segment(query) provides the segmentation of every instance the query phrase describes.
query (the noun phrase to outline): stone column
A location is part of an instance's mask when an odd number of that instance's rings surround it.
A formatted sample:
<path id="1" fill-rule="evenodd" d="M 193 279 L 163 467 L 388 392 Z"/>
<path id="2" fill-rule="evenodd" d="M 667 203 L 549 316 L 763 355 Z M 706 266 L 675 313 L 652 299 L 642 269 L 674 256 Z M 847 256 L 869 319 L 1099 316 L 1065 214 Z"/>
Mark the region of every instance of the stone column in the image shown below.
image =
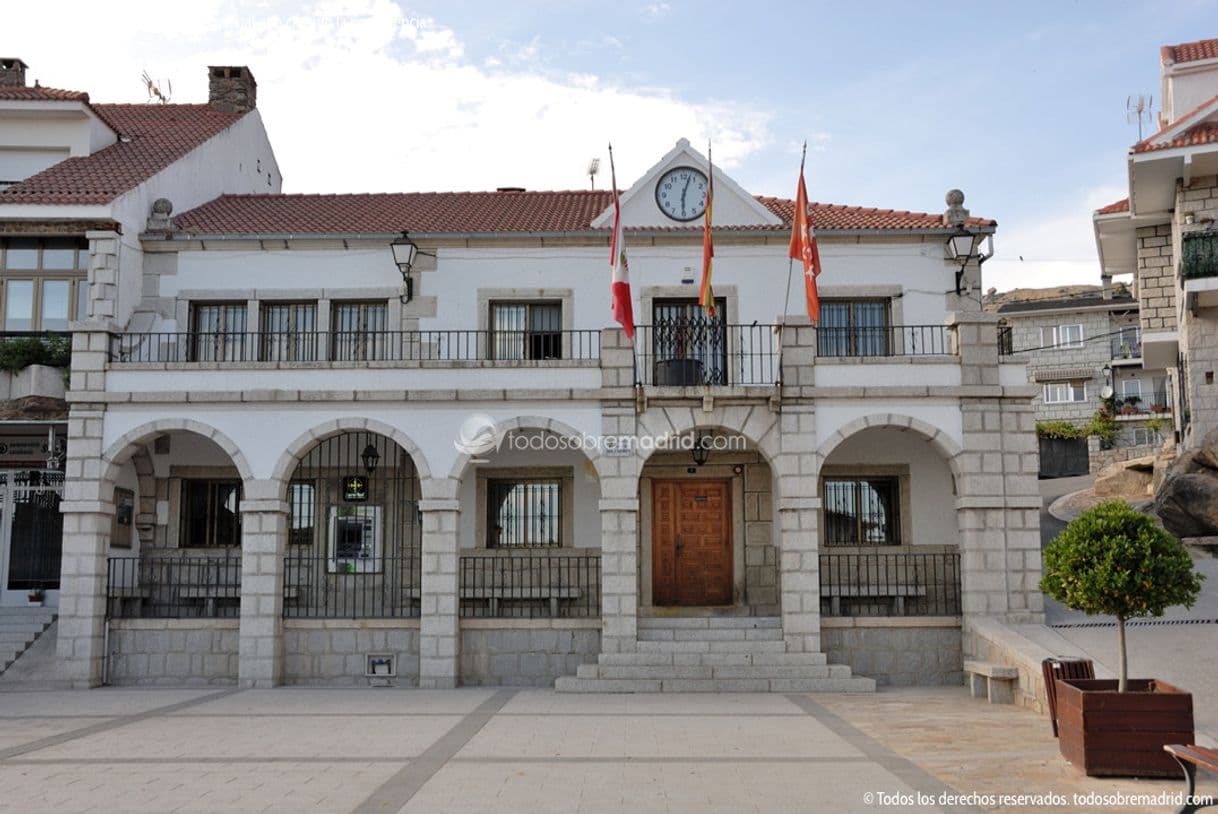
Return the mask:
<path id="1" fill-rule="evenodd" d="M 419 688 L 438 689 L 457 687 L 459 677 L 460 632 L 459 617 L 459 503 L 456 496 L 458 482 L 450 479 L 423 482 L 425 498 L 419 502 L 422 515 L 422 566 L 419 673 Z"/>
<path id="2" fill-rule="evenodd" d="M 284 667 L 283 605 L 284 561 L 286 550 L 288 505 L 279 495 L 280 484 L 273 480 L 246 481 L 241 505 L 242 539 L 241 588 L 238 678 L 240 686 L 250 688 L 267 688 L 282 684 Z"/>
<path id="3" fill-rule="evenodd" d="M 963 435 L 962 451 L 958 457 L 957 512 L 961 551 L 962 605 L 966 626 L 971 618 L 988 616 L 1011 622 L 1038 622 L 1043 620 L 1043 597 L 1039 589 L 1040 559 L 1039 512 L 1042 504 L 1036 479 L 1037 451 L 1032 403 L 1035 388 L 1026 384 L 1001 386 L 997 344 L 997 317 L 984 313 L 951 314 L 946 322 L 955 332 L 961 367 L 962 382 L 974 395 L 960 399 Z"/>
<path id="4" fill-rule="evenodd" d="M 108 324 L 90 321 L 74 333 L 69 401 L 69 424 L 66 454 L 64 496 L 61 505 L 63 522 L 58 641 L 57 650 L 68 678 L 78 687 L 99 686 L 104 674 L 104 632 L 106 603 L 107 554 L 113 514 L 113 483 L 105 480 L 105 463 L 102 459 L 105 403 L 95 399 L 105 388 L 105 372 L 109 341 Z"/>
<path id="5" fill-rule="evenodd" d="M 782 452 L 778 455 L 775 468 L 774 491 L 777 519 L 780 572 L 780 593 L 784 638 L 789 652 L 820 652 L 819 517 L 821 503 L 819 492 L 820 463 L 816 448 L 815 406 L 807 401 L 784 402 L 780 419 Z M 784 367 L 799 377 L 811 379 L 802 366 L 791 369 L 792 357 L 800 358 L 810 347 L 804 334 L 813 332 L 804 326 L 784 338 Z M 801 343 L 792 347 L 786 343 L 795 341 Z"/>
<path id="6" fill-rule="evenodd" d="M 97 320 L 115 319 L 118 287 L 120 234 L 116 231 L 107 230 L 86 231 L 90 254 L 87 276 L 89 287 L 89 304 L 88 317 Z"/>

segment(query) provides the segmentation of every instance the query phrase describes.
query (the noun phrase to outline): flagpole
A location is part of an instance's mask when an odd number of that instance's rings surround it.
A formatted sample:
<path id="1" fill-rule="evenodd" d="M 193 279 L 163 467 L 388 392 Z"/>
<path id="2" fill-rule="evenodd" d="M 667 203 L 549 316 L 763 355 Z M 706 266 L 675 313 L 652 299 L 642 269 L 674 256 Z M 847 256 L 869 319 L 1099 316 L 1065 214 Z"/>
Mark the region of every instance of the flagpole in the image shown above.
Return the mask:
<path id="1" fill-rule="evenodd" d="M 793 274 L 793 258 L 788 257 L 788 273 L 785 297 L 783 311 L 781 317 L 779 335 L 781 339 L 782 330 L 785 326 L 786 317 L 789 310 L 789 300 L 791 285 Z M 806 157 L 806 149 L 807 143 L 805 139 L 803 145 L 801 157 L 800 174 L 802 178 L 804 170 Z"/>

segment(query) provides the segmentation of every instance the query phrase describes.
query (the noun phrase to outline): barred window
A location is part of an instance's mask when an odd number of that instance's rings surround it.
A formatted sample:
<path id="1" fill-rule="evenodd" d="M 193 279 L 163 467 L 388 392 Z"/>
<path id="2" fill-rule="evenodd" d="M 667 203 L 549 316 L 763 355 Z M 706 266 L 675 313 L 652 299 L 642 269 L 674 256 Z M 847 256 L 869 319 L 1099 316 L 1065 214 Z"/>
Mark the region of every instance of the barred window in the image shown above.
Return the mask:
<path id="1" fill-rule="evenodd" d="M 331 323 L 332 331 L 332 358 L 336 361 L 379 361 L 388 359 L 387 304 L 383 301 L 370 302 L 343 302 L 334 304 Z"/>
<path id="2" fill-rule="evenodd" d="M 317 307 L 315 302 L 282 303 L 273 302 L 262 304 L 260 324 L 261 344 L 261 360 L 266 361 L 315 361 L 317 357 Z"/>
<path id="3" fill-rule="evenodd" d="M 871 477 L 826 478 L 824 488 L 825 539 L 827 545 L 894 545 L 900 543 L 899 501 L 899 481 L 895 478 Z"/>
<path id="4" fill-rule="evenodd" d="M 555 479 L 511 479 L 489 480 L 487 486 L 487 547 L 561 546 L 561 480 Z"/>
<path id="5" fill-rule="evenodd" d="M 246 346 L 247 304 L 243 302 L 221 302 L 217 303 L 193 303 L 191 318 L 192 346 L 192 361 L 201 362 L 226 361 L 246 361 Z"/>
<path id="6" fill-rule="evenodd" d="M 240 515 L 241 483 L 235 480 L 183 480 L 181 490 L 180 512 L 181 518 L 179 548 L 240 546 L 241 542 L 241 522 Z"/>
<path id="7" fill-rule="evenodd" d="M 312 545 L 315 538 L 316 516 L 316 490 L 313 482 L 303 481 L 294 481 L 289 484 L 288 492 L 290 513 L 288 543 L 295 545 Z"/>
<path id="8" fill-rule="evenodd" d="M 874 299 L 840 300 L 827 299 L 821 302 L 821 316 L 818 333 L 818 352 L 824 356 L 885 356 L 890 354 L 890 302 L 886 299 L 878 300 Z"/>
<path id="9" fill-rule="evenodd" d="M 556 302 L 495 302 L 490 305 L 491 344 L 490 354 L 493 359 L 514 360 L 542 360 L 562 358 L 562 325 L 561 304 Z"/>

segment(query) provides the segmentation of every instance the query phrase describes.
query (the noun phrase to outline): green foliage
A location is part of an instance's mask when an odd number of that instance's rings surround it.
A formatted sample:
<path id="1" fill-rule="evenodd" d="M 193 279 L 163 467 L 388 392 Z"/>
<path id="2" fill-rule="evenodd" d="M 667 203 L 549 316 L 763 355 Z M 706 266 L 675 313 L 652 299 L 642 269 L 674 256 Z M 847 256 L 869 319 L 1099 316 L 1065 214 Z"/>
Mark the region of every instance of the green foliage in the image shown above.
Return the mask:
<path id="1" fill-rule="evenodd" d="M 1065 420 L 1038 421 L 1035 426 L 1037 435 L 1041 437 L 1059 439 L 1078 439 L 1087 437 L 1087 428 L 1078 426 Z"/>
<path id="2" fill-rule="evenodd" d="M 1191 607 L 1200 591 L 1204 576 L 1193 571 L 1190 555 L 1171 534 L 1156 525 L 1150 517 L 1134 510 L 1122 500 L 1108 500 L 1083 513 L 1066 527 L 1044 551 L 1044 575 L 1040 584 L 1041 590 L 1069 607 L 1086 613 L 1112 615 L 1122 621 L 1131 618 L 1162 615 L 1167 608 L 1178 605 Z"/>
<path id="3" fill-rule="evenodd" d="M 71 337 L 60 335 L 47 335 L 42 337 L 17 337 L 0 342 L 0 370 L 15 373 L 31 365 L 37 364 L 65 368 L 69 367 L 71 355 Z"/>
<path id="4" fill-rule="evenodd" d="M 1085 429 L 1084 434 L 1089 436 L 1094 435 L 1109 444 L 1114 443 L 1119 429 L 1115 417 L 1105 410 L 1101 410 L 1096 412 L 1092 419 Z"/>
<path id="5" fill-rule="evenodd" d="M 1167 425 L 1167 420 L 1162 416 L 1155 416 L 1145 421 L 1145 426 L 1148 431 L 1154 433 L 1160 433 Z"/>

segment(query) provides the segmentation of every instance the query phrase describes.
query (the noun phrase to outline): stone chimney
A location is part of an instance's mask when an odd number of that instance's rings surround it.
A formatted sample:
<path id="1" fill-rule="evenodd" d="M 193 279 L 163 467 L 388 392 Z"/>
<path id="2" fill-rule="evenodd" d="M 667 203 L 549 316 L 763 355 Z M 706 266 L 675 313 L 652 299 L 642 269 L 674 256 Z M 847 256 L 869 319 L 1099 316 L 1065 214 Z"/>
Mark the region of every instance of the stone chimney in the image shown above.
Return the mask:
<path id="1" fill-rule="evenodd" d="M 20 58 L 0 58 L 0 86 L 7 87 L 26 87 L 26 71 L 28 67 Z"/>
<path id="2" fill-rule="evenodd" d="M 1112 274 L 1102 272 L 1101 277 L 1102 299 L 1105 300 L 1112 300 L 1114 291 Z"/>
<path id="3" fill-rule="evenodd" d="M 209 66 L 209 105 L 212 109 L 223 112 L 243 113 L 256 108 L 256 82 L 252 73 L 247 66 Z"/>

